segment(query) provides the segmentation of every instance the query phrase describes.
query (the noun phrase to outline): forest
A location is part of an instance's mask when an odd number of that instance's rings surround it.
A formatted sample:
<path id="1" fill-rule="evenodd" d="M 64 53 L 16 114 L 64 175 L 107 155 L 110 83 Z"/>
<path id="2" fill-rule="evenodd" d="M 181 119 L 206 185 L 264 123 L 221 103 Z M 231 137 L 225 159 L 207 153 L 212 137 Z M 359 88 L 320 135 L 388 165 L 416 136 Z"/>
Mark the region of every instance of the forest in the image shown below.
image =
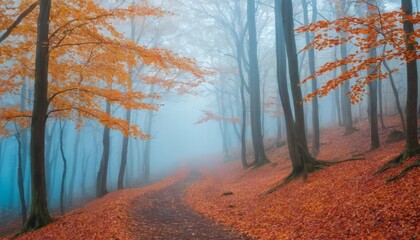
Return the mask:
<path id="1" fill-rule="evenodd" d="M 420 239 L 420 163 L 419 90 L 420 28 L 419 0 L 48 0 L 0 0 L 0 239 L 341 239 Z"/>

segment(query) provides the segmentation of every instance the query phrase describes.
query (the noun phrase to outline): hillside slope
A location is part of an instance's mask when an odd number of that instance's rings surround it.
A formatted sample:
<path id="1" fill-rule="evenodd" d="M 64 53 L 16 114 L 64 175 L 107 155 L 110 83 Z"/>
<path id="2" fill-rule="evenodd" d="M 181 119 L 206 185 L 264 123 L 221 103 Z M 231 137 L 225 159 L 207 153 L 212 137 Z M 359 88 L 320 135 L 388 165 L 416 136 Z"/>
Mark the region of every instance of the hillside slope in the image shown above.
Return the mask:
<path id="1" fill-rule="evenodd" d="M 286 146 L 269 152 L 269 158 L 272 163 L 258 169 L 243 170 L 239 161 L 227 164 L 214 164 L 201 169 L 203 178 L 189 189 L 185 201 L 199 212 L 224 224 L 238 229 L 242 232 L 260 239 L 414 239 L 420 239 L 420 188 L 419 184 L 420 172 L 416 168 L 405 177 L 395 182 L 385 184 L 384 180 L 398 173 L 415 159 L 411 159 L 402 166 L 378 175 L 372 176 L 384 163 L 402 151 L 404 143 L 385 144 L 385 139 L 393 128 L 381 130 L 381 148 L 370 152 L 370 138 L 367 121 L 357 123 L 358 131 L 348 136 L 343 137 L 343 130 L 339 128 L 330 128 L 322 131 L 320 159 L 333 161 L 358 156 L 364 156 L 365 160 L 346 162 L 310 174 L 306 182 L 301 179 L 296 180 L 269 195 L 264 195 L 265 192 L 288 175 L 291 169 Z M 398 125 L 397 118 L 387 118 L 387 126 Z"/>

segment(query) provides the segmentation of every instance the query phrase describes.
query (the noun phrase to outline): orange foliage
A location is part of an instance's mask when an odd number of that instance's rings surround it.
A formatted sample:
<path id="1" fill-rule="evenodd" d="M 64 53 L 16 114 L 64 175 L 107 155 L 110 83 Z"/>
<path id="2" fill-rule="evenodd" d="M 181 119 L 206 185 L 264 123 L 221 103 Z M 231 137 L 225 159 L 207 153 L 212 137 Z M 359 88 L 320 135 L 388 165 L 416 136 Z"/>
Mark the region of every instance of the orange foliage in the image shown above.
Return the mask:
<path id="1" fill-rule="evenodd" d="M 407 39 L 407 35 L 402 27 L 403 21 L 411 21 L 414 25 L 420 22 L 420 14 L 416 13 L 406 18 L 403 11 L 381 12 L 372 5 L 369 9 L 369 15 L 362 17 L 344 17 L 331 21 L 322 20 L 296 30 L 301 33 L 306 32 L 315 32 L 314 41 L 303 49 L 306 50 L 313 48 L 320 51 L 326 49 L 349 43 L 356 47 L 356 51 L 345 58 L 324 64 L 315 74 L 304 79 L 303 83 L 316 78 L 325 74 L 344 65 L 348 65 L 350 69 L 336 78 L 329 80 L 316 91 L 306 96 L 305 101 L 309 101 L 316 96 L 322 97 L 351 79 L 356 80 L 350 93 L 352 104 L 362 100 L 367 84 L 376 79 L 381 80 L 389 77 L 389 73 L 381 72 L 381 65 L 383 61 L 396 60 L 407 62 L 420 58 L 420 47 L 416 41 L 420 36 L 420 30 L 416 29 L 414 33 Z M 370 48 L 379 48 L 378 56 L 369 58 L 369 54 Z M 415 49 L 412 51 L 407 50 L 406 44 L 413 44 Z M 369 76 L 362 73 L 368 70 L 373 66 L 375 67 Z"/>
<path id="2" fill-rule="evenodd" d="M 159 97 L 152 95 L 147 95 L 140 91 L 132 88 L 132 81 L 140 81 L 140 79 L 131 79 L 130 70 L 139 65 L 147 66 L 155 72 L 172 73 L 180 72 L 187 73 L 197 79 L 201 79 L 204 72 L 200 70 L 192 59 L 181 57 L 167 49 L 140 46 L 126 38 L 123 32 L 117 29 L 118 23 L 140 17 L 160 17 L 169 13 L 159 8 L 149 6 L 146 1 L 125 7 L 120 3 L 100 4 L 94 1 L 84 1 L 80 0 L 70 1 L 59 0 L 52 2 L 51 10 L 49 42 L 50 49 L 49 60 L 50 68 L 49 75 L 50 117 L 67 118 L 80 121 L 79 125 L 86 119 L 94 119 L 110 128 L 116 129 L 127 135 L 139 137 L 148 137 L 135 126 L 130 126 L 122 120 L 105 113 L 103 109 L 104 101 L 129 109 L 140 110 L 157 110 L 158 105 L 153 105 L 144 99 Z M 38 9 L 25 17 L 6 40 L 0 43 L 0 80 L 4 83 L 0 87 L 0 97 L 4 99 L 17 99 L 23 79 L 33 79 L 34 69 L 34 55 Z M 12 1 L 5 1 L 0 4 L 0 30 L 5 29 L 12 23 L 16 16 L 30 5 L 30 1 L 23 1 L 19 4 Z M 0 115 L 1 130 L 5 131 L 5 123 L 12 120 L 3 116 L 12 116 L 17 110 L 12 105 L 6 105 L 2 111 L 7 114 Z"/>
<path id="3" fill-rule="evenodd" d="M 305 183 L 300 179 L 292 182 L 270 195 L 262 196 L 264 192 L 290 173 L 291 169 L 286 147 L 274 150 L 268 154 L 273 163 L 257 169 L 243 171 L 239 161 L 227 164 L 214 163 L 211 170 L 201 169 L 202 179 L 188 190 L 185 201 L 199 212 L 225 225 L 229 226 L 258 239 L 415 239 L 419 237 L 418 198 L 420 191 L 418 185 L 419 171 L 412 171 L 405 178 L 393 183 L 384 183 L 385 179 L 396 174 L 402 170 L 398 169 L 376 176 L 371 175 L 388 160 L 398 155 L 403 147 L 403 142 L 388 145 L 381 149 L 369 153 L 369 131 L 359 131 L 343 138 L 341 129 L 337 127 L 326 132 L 322 137 L 323 147 L 318 159 L 335 160 L 349 158 L 354 155 L 366 153 L 366 160 L 343 163 L 311 174 Z M 357 124 L 358 129 L 367 129 L 369 124 L 366 120 Z M 388 124 L 398 124 L 398 118 L 386 118 Z M 383 142 L 391 129 L 380 132 Z M 229 191 L 234 194 L 225 196 L 222 194 Z"/>
<path id="4" fill-rule="evenodd" d="M 240 121 L 238 118 L 231 117 L 233 118 L 231 118 L 223 117 L 211 112 L 207 111 L 201 111 L 204 113 L 204 117 L 197 121 L 195 124 L 199 124 L 207 122 L 211 120 L 218 121 L 224 121 L 236 124 L 241 122 Z"/>

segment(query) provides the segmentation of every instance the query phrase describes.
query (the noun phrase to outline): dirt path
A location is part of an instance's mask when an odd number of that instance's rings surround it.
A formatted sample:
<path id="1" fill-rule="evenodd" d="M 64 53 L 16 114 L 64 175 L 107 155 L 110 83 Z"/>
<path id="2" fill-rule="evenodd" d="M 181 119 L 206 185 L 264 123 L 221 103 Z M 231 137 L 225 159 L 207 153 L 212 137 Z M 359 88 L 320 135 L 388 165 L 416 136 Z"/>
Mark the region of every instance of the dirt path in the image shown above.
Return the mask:
<path id="1" fill-rule="evenodd" d="M 227 229 L 211 220 L 201 215 L 196 212 L 182 201 L 183 196 L 186 188 L 198 178 L 197 173 L 193 173 L 184 180 L 160 191 L 151 193 L 135 200 L 134 204 L 138 207 L 133 211 L 134 217 L 137 222 L 136 232 L 140 233 L 138 237 L 144 239 L 147 232 L 147 239 L 183 240 L 196 239 L 204 240 L 205 239 L 229 240 L 244 239 L 251 239 L 245 236 L 242 236 L 237 232 Z"/>

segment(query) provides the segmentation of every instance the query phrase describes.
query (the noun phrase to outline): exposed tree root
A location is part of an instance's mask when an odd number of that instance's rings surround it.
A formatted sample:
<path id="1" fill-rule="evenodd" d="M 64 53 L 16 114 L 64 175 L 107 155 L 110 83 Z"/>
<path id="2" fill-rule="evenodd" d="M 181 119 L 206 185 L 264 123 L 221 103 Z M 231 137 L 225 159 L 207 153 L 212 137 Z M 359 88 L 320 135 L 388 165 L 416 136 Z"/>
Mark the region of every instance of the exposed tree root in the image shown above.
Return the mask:
<path id="1" fill-rule="evenodd" d="M 404 159 L 403 158 L 403 154 L 400 154 L 400 155 L 384 164 L 380 169 L 376 171 L 373 175 L 376 175 L 383 172 L 387 170 L 395 167 L 401 165 Z"/>
<path id="2" fill-rule="evenodd" d="M 304 153 L 308 159 L 308 160 L 305 166 L 305 170 L 301 172 L 296 172 L 294 171 L 289 175 L 282 181 L 278 183 L 268 190 L 262 194 L 262 196 L 270 194 L 276 191 L 282 187 L 289 183 L 295 179 L 300 177 L 302 176 L 304 180 L 305 181 L 306 181 L 307 175 L 308 173 L 312 173 L 314 172 L 322 169 L 329 166 L 333 166 L 337 164 L 350 161 L 365 160 L 365 158 L 364 157 L 356 158 L 357 157 L 337 161 L 329 162 L 330 161 L 317 160 L 309 155 Z"/>
<path id="3" fill-rule="evenodd" d="M 45 226 L 54 221 L 49 215 L 38 216 L 32 215 L 31 214 L 21 230 L 17 235 L 17 236 L 26 232 L 39 229 Z"/>
<path id="4" fill-rule="evenodd" d="M 408 158 L 415 156 L 420 155 L 420 148 L 419 148 L 415 150 L 408 150 L 406 149 L 403 153 L 399 155 L 395 158 L 389 161 L 383 165 L 380 169 L 376 171 L 373 175 L 377 175 L 378 174 L 386 171 L 389 169 L 396 167 L 400 165 Z"/>
<path id="5" fill-rule="evenodd" d="M 365 160 L 365 157 L 354 157 L 346 159 L 342 160 L 339 160 L 331 162 L 332 163 L 336 164 L 352 161 Z"/>
<path id="6" fill-rule="evenodd" d="M 410 150 L 406 149 L 403 153 L 399 155 L 395 158 L 391 160 L 386 163 L 377 171 L 372 175 L 374 175 L 387 171 L 387 170 L 398 166 L 402 164 L 408 158 L 420 155 L 420 148 L 418 148 L 414 150 Z M 420 159 L 417 160 L 417 161 L 405 168 L 402 172 L 395 176 L 387 179 L 384 181 L 388 182 L 391 182 L 399 179 L 403 177 L 410 171 L 415 168 L 420 166 Z"/>
<path id="7" fill-rule="evenodd" d="M 268 195 L 276 191 L 290 182 L 295 179 L 301 176 L 303 174 L 300 174 L 292 172 L 289 176 L 288 176 L 282 181 L 278 183 L 268 190 L 259 196 L 263 196 Z"/>
<path id="8" fill-rule="evenodd" d="M 405 168 L 402 172 L 395 176 L 387 179 L 386 182 L 389 182 L 397 180 L 403 177 L 410 171 L 415 168 L 420 166 L 420 160 L 417 160 L 417 161 Z"/>
<path id="9" fill-rule="evenodd" d="M 420 167 L 420 160 L 418 159 L 417 161 L 405 168 L 402 172 L 395 176 L 390 178 L 386 179 L 386 182 L 391 182 L 399 179 L 405 176 L 408 172 L 417 167 Z"/>
<path id="10" fill-rule="evenodd" d="M 331 166 L 337 164 L 333 162 L 329 162 L 321 160 L 317 160 L 309 155 L 306 155 L 307 159 L 306 163 L 304 167 L 301 171 L 294 171 L 284 179 L 262 194 L 261 196 L 267 195 L 272 193 L 289 183 L 295 179 L 300 177 L 302 176 L 304 181 L 306 181 L 308 173 L 312 173 L 316 171 L 320 170 L 328 166 Z"/>

